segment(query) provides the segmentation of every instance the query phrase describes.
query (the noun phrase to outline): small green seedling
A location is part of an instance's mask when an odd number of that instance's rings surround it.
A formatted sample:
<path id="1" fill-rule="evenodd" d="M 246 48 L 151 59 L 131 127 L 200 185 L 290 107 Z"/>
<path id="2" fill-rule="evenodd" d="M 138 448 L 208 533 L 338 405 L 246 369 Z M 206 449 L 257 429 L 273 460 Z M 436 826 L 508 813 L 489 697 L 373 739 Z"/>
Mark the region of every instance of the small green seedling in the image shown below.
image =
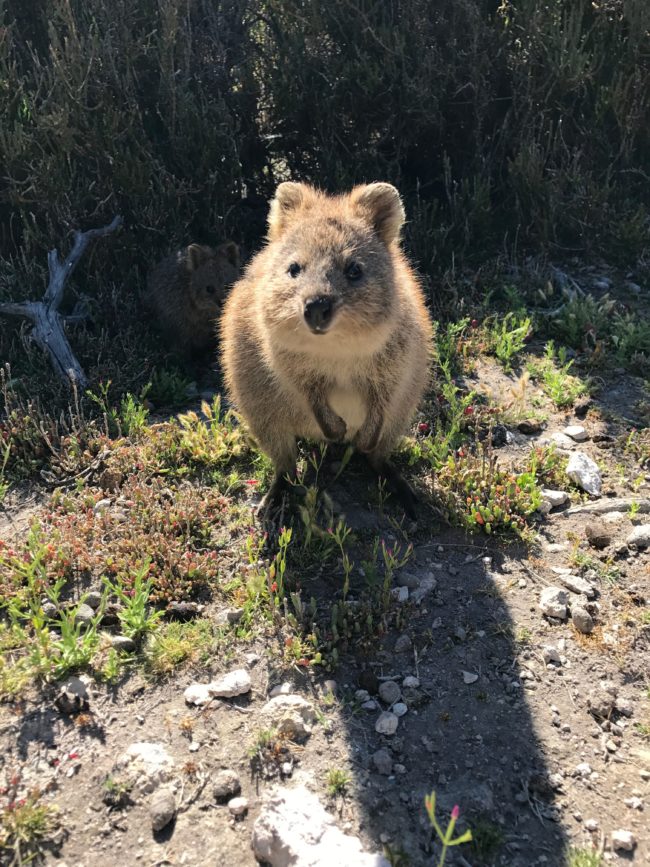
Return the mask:
<path id="1" fill-rule="evenodd" d="M 443 832 L 435 816 L 436 796 L 435 791 L 425 798 L 425 805 L 429 819 L 442 845 L 441 855 L 438 863 L 438 867 L 443 867 L 445 862 L 448 848 L 472 841 L 472 835 L 471 830 L 467 830 L 461 835 L 455 838 L 453 837 L 455 826 L 460 814 L 460 810 L 458 804 L 453 807 L 448 825 L 445 831 Z"/>

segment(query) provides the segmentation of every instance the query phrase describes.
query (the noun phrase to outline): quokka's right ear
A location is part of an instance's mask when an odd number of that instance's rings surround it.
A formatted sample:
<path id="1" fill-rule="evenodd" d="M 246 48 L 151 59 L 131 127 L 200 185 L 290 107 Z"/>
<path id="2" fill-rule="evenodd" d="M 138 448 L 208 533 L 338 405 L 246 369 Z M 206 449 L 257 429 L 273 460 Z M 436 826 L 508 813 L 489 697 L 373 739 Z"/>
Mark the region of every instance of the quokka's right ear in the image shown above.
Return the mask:
<path id="1" fill-rule="evenodd" d="M 211 258 L 215 255 L 211 248 L 197 244 L 190 244 L 187 248 L 187 264 L 190 271 L 194 271 L 206 263 Z"/>
<path id="2" fill-rule="evenodd" d="M 275 196 L 271 203 L 268 218 L 268 238 L 272 241 L 280 237 L 287 227 L 295 218 L 299 212 L 309 207 L 316 199 L 318 195 L 315 189 L 303 183 L 284 182 L 277 187 Z"/>

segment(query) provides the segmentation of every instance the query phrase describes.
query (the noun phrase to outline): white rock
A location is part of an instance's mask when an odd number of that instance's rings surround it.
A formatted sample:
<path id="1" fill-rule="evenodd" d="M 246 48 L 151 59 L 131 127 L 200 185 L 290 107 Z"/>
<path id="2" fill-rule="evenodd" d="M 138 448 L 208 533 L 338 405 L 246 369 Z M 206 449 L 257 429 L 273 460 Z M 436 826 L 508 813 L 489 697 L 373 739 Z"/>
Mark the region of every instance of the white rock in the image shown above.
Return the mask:
<path id="1" fill-rule="evenodd" d="M 596 496 L 600 496 L 602 488 L 602 480 L 599 468 L 595 462 L 588 456 L 581 452 L 575 452 L 570 458 L 566 470 L 566 474 L 575 484 L 588 493 Z"/>
<path id="2" fill-rule="evenodd" d="M 243 816 L 248 810 L 248 800 L 244 797 L 234 797 L 228 803 L 228 809 L 233 816 Z"/>
<path id="3" fill-rule="evenodd" d="M 402 604 L 408 601 L 409 597 L 409 591 L 408 587 L 404 586 L 393 588 L 392 594 L 398 603 Z"/>
<path id="4" fill-rule="evenodd" d="M 602 520 L 604 524 L 617 524 L 623 521 L 627 516 L 625 513 L 618 511 L 611 511 L 613 512 L 608 512 L 602 515 Z"/>
<path id="5" fill-rule="evenodd" d="M 403 679 L 402 686 L 405 688 L 420 688 L 420 680 L 416 677 L 412 676 L 408 676 Z"/>
<path id="6" fill-rule="evenodd" d="M 632 832 L 627 830 L 620 829 L 612 832 L 612 845 L 615 850 L 633 851 L 636 846 L 636 840 Z"/>
<path id="7" fill-rule="evenodd" d="M 567 617 L 567 609 L 568 595 L 565 589 L 551 586 L 544 589 L 541 594 L 539 605 L 543 613 L 547 616 L 563 620 Z"/>
<path id="8" fill-rule="evenodd" d="M 625 805 L 632 809 L 643 810 L 644 804 L 642 799 L 637 796 L 634 796 L 624 800 Z"/>
<path id="9" fill-rule="evenodd" d="M 569 500 L 569 494 L 564 491 L 543 488 L 541 491 L 542 498 L 550 503 L 553 508 L 563 505 Z"/>
<path id="10" fill-rule="evenodd" d="M 579 632 L 583 634 L 590 634 L 594 628 L 594 622 L 592 617 L 586 609 L 579 605 L 573 605 L 571 611 L 572 623 Z"/>
<path id="11" fill-rule="evenodd" d="M 644 548 L 650 546 L 650 524 L 644 524 L 634 528 L 625 541 L 629 545 L 633 545 L 640 548 Z"/>
<path id="12" fill-rule="evenodd" d="M 417 605 L 419 605 L 425 597 L 436 589 L 438 583 L 436 578 L 431 575 L 430 576 L 426 576 L 420 580 L 420 586 L 410 592 L 410 599 Z"/>
<path id="13" fill-rule="evenodd" d="M 463 682 L 468 685 L 474 683 L 478 680 L 479 676 L 478 674 L 472 672 L 462 671 Z"/>
<path id="14" fill-rule="evenodd" d="M 252 847 L 257 859 L 274 867 L 333 867 L 389 867 L 389 863 L 382 855 L 365 852 L 359 839 L 345 834 L 337 827 L 334 816 L 326 812 L 316 796 L 303 786 L 273 791 L 267 798 L 253 829 Z"/>
<path id="15" fill-rule="evenodd" d="M 562 585 L 574 593 L 584 595 L 588 598 L 593 598 L 595 595 L 595 588 L 587 581 L 584 578 L 570 574 L 561 574 L 558 579 Z"/>
<path id="16" fill-rule="evenodd" d="M 586 778 L 590 776 L 592 772 L 592 768 L 586 761 L 577 765 L 575 769 L 575 775 Z"/>
<path id="17" fill-rule="evenodd" d="M 273 698 L 263 706 L 262 713 L 270 718 L 272 723 L 279 731 L 293 740 L 300 741 L 306 739 L 311 735 L 313 723 L 315 722 L 316 716 L 313 706 L 301 696 L 280 694 Z"/>
<path id="18" fill-rule="evenodd" d="M 397 729 L 399 720 L 397 715 L 391 712 L 382 712 L 376 722 L 375 726 L 375 730 L 377 733 L 390 736 L 395 734 Z"/>
<path id="19" fill-rule="evenodd" d="M 599 827 L 599 822 L 595 819 L 591 818 L 584 821 L 584 826 L 587 831 L 593 832 L 597 831 Z"/>
<path id="20" fill-rule="evenodd" d="M 560 655 L 556 647 L 552 645 L 543 645 L 541 650 L 544 661 L 547 664 L 551 662 L 555 662 L 561 664 L 561 660 Z"/>
<path id="21" fill-rule="evenodd" d="M 117 760 L 114 771 L 126 774 L 129 783 L 143 794 L 151 793 L 161 784 L 169 780 L 174 767 L 174 761 L 161 744 L 145 742 L 138 742 L 129 746 L 125 753 Z"/>
<path id="22" fill-rule="evenodd" d="M 553 432 L 550 437 L 551 441 L 560 449 L 565 450 L 571 449 L 575 447 L 575 443 L 573 439 L 561 432 Z"/>
<path id="23" fill-rule="evenodd" d="M 168 788 L 164 787 L 157 790 L 154 794 L 151 801 L 149 810 L 153 832 L 160 831 L 170 823 L 176 814 L 177 807 L 175 797 L 173 791 Z"/>
<path id="24" fill-rule="evenodd" d="M 249 673 L 244 669 L 240 669 L 230 672 L 217 680 L 210 683 L 208 686 L 210 694 L 216 697 L 232 697 L 248 693 L 251 689 L 252 685 Z"/>
<path id="25" fill-rule="evenodd" d="M 195 683 L 187 687 L 184 693 L 185 702 L 190 705 L 201 706 L 207 704 L 213 699 L 209 688 L 209 684 L 203 684 Z"/>
<path id="26" fill-rule="evenodd" d="M 579 425 L 570 425 L 565 428 L 563 432 L 569 437 L 573 440 L 577 442 L 584 442 L 589 438 L 586 430 L 583 426 Z"/>
<path id="27" fill-rule="evenodd" d="M 615 707 L 618 712 L 622 715 L 629 718 L 633 715 L 633 705 L 631 701 L 623 697 L 617 697 L 615 701 Z"/>
<path id="28" fill-rule="evenodd" d="M 398 717 L 404 716 L 407 712 L 408 709 L 406 704 L 403 702 L 398 702 L 394 704 L 392 709 L 393 713 Z"/>
<path id="29" fill-rule="evenodd" d="M 294 687 L 288 682 L 284 682 L 273 687 L 272 687 L 269 693 L 269 697 L 273 698 L 279 695 L 287 695 L 292 694 Z"/>

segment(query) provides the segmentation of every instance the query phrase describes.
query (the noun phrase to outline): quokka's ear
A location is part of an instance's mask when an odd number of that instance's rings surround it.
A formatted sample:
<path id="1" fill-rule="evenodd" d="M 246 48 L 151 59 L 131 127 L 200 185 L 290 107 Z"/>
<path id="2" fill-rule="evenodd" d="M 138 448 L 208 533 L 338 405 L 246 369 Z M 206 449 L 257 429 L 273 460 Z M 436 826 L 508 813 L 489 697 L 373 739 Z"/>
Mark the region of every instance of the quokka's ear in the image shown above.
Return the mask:
<path id="1" fill-rule="evenodd" d="M 389 245 L 398 239 L 401 228 L 405 220 L 405 213 L 399 193 L 395 187 L 387 183 L 379 182 L 355 188 L 350 195 L 353 209 L 358 215 L 369 222 L 385 244 Z"/>
<path id="2" fill-rule="evenodd" d="M 217 254 L 222 256 L 236 268 L 239 268 L 240 264 L 240 251 L 238 245 L 232 241 L 228 241 L 221 244 L 217 249 Z"/>
<path id="3" fill-rule="evenodd" d="M 277 187 L 275 196 L 271 202 L 268 218 L 268 238 L 272 241 L 280 237 L 287 227 L 295 218 L 300 211 L 310 206 L 316 199 L 318 194 L 313 188 L 305 184 L 292 182 L 284 182 Z"/>
<path id="4" fill-rule="evenodd" d="M 203 265 L 214 256 L 214 251 L 209 247 L 196 244 L 190 244 L 187 248 L 187 266 L 190 271 L 194 271 Z"/>

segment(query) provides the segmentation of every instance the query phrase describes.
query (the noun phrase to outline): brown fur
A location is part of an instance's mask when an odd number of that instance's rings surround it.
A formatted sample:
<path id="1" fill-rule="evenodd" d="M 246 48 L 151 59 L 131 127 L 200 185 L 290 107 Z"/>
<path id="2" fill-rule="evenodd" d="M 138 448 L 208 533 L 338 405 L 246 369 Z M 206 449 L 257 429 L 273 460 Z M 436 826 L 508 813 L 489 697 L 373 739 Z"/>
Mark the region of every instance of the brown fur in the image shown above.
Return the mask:
<path id="1" fill-rule="evenodd" d="M 240 273 L 239 249 L 234 242 L 225 242 L 215 249 L 193 244 L 171 255 L 159 263 L 149 275 L 145 302 L 155 315 L 164 334 L 178 352 L 187 357 L 200 356 L 216 346 L 216 321 L 220 317 L 228 292 Z"/>
<path id="2" fill-rule="evenodd" d="M 281 477 L 295 469 L 297 437 L 351 441 L 408 499 L 407 486 L 387 460 L 411 420 L 428 382 L 432 329 L 420 286 L 399 247 L 399 232 L 405 216 L 397 190 L 386 183 L 357 187 L 349 194 L 332 198 L 303 184 L 280 184 L 270 208 L 268 244 L 251 262 L 227 300 L 221 322 L 223 364 L 228 390 L 259 444 L 274 462 L 277 477 L 270 495 L 277 495 Z M 305 322 L 305 301 L 316 296 L 330 300 L 334 310 L 328 330 L 315 334 Z M 363 269 L 362 278 L 351 281 L 346 270 L 353 261 Z M 288 271 L 292 262 L 302 268 L 295 278 Z"/>

